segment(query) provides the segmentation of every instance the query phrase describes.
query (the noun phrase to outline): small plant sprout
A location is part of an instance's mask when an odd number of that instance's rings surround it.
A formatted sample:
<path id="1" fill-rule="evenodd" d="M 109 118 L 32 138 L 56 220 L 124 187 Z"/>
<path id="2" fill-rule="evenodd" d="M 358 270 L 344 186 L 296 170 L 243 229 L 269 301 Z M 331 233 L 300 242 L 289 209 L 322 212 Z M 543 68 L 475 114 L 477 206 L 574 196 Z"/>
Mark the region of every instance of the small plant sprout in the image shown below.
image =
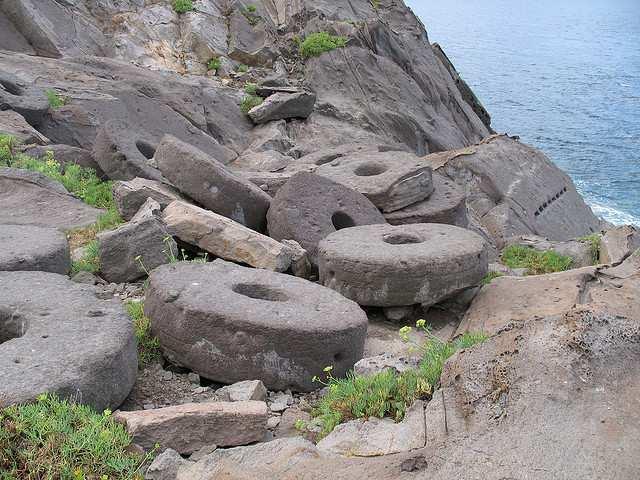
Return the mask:
<path id="1" fill-rule="evenodd" d="M 59 94 L 54 90 L 50 89 L 45 91 L 49 104 L 50 108 L 55 109 L 53 110 L 60 108 L 68 103 L 68 98 Z"/>
<path id="2" fill-rule="evenodd" d="M 142 255 L 137 255 L 134 260 L 138 263 L 141 268 L 145 273 L 148 277 L 149 276 L 149 272 L 143 262 Z"/>
<path id="3" fill-rule="evenodd" d="M 172 3 L 173 8 L 176 13 L 181 14 L 191 11 L 192 11 L 196 8 L 193 5 L 193 4 L 192 0 L 173 0 L 173 5 Z"/>
<path id="4" fill-rule="evenodd" d="M 207 64 L 207 69 L 210 71 L 216 71 L 220 69 L 221 67 L 221 61 L 220 57 L 212 57 Z"/>
<path id="5" fill-rule="evenodd" d="M 242 100 L 240 106 L 240 111 L 246 115 L 249 111 L 258 106 L 262 104 L 264 100 L 263 98 L 256 95 L 245 95 Z"/>
<path id="6" fill-rule="evenodd" d="M 347 41 L 346 37 L 332 35 L 327 32 L 317 32 L 308 36 L 300 43 L 299 50 L 300 54 L 304 59 L 319 56 L 326 52 L 328 52 L 338 48 L 342 48 L 346 46 Z"/>
<path id="7" fill-rule="evenodd" d="M 248 72 L 249 68 L 248 66 L 244 64 L 241 64 L 236 67 L 236 71 L 239 73 L 244 73 Z"/>

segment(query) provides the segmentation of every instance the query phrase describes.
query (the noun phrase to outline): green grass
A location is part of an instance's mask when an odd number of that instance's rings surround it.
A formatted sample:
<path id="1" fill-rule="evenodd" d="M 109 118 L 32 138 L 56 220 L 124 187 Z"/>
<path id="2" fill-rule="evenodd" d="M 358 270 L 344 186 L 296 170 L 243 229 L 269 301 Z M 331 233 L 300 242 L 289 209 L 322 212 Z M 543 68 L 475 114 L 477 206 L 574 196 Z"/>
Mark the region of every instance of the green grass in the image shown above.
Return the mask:
<path id="1" fill-rule="evenodd" d="M 590 235 L 579 238 L 578 237 L 578 241 L 589 244 L 589 248 L 592 261 L 593 264 L 598 264 L 600 260 L 600 253 L 602 237 L 599 233 L 595 233 Z"/>
<path id="2" fill-rule="evenodd" d="M 526 268 L 529 275 L 536 275 L 564 271 L 568 270 L 573 265 L 573 259 L 568 256 L 564 256 L 552 250 L 540 251 L 524 246 L 518 245 L 513 245 L 504 249 L 501 255 L 502 262 L 507 266 L 511 268 Z"/>
<path id="3" fill-rule="evenodd" d="M 249 95 L 256 96 L 257 94 L 257 90 L 258 86 L 256 83 L 248 82 L 244 84 L 244 92 Z"/>
<path id="4" fill-rule="evenodd" d="M 144 302 L 129 301 L 124 304 L 127 311 L 134 323 L 134 327 L 138 348 L 139 367 L 143 367 L 160 358 L 159 340 L 151 334 L 151 324 L 149 319 L 144 313 Z"/>
<path id="5" fill-rule="evenodd" d="M 318 32 L 309 35 L 300 43 L 299 50 L 300 54 L 305 58 L 315 57 L 338 48 L 346 47 L 347 39 L 346 37 L 332 35 L 327 32 Z"/>
<path id="6" fill-rule="evenodd" d="M 179 14 L 182 14 L 191 11 L 192 11 L 196 8 L 194 8 L 192 0 L 173 0 L 172 6 L 174 11 Z"/>
<path id="7" fill-rule="evenodd" d="M 236 71 L 239 73 L 244 73 L 248 72 L 249 68 L 248 66 L 244 64 L 241 64 L 236 67 Z"/>
<path id="8" fill-rule="evenodd" d="M 68 98 L 59 94 L 54 90 L 50 89 L 45 91 L 49 104 L 50 108 L 55 109 L 62 107 L 68 103 Z"/>
<path id="9" fill-rule="evenodd" d="M 125 480 L 143 480 L 139 468 L 153 456 L 142 457 L 130 451 L 131 439 L 124 426 L 115 422 L 108 411 L 98 414 L 89 407 L 62 400 L 53 395 L 43 394 L 34 403 L 12 406 L 0 410 L 0 480 Z"/>
<path id="10" fill-rule="evenodd" d="M 12 159 L 14 155 L 14 150 L 17 145 L 17 141 L 13 136 L 4 134 L 0 134 L 0 166 L 7 166 Z"/>
<path id="11" fill-rule="evenodd" d="M 480 283 L 482 285 L 486 285 L 490 284 L 493 280 L 500 277 L 504 275 L 503 273 L 494 271 L 491 271 L 486 274 L 483 278 Z"/>
<path id="12" fill-rule="evenodd" d="M 220 57 L 215 57 L 211 59 L 210 59 L 208 63 L 207 64 L 207 68 L 209 71 L 213 71 L 217 70 L 221 68 L 221 61 Z"/>
<path id="13" fill-rule="evenodd" d="M 258 24 L 261 18 L 260 16 L 256 14 L 258 8 L 254 5 L 249 5 L 240 9 L 242 14 L 247 20 L 250 25 L 254 26 Z"/>
<path id="14" fill-rule="evenodd" d="M 86 271 L 92 273 L 96 273 L 100 270 L 99 257 L 99 252 L 98 241 L 94 239 L 90 241 L 84 246 L 85 252 L 83 256 L 78 260 L 73 261 L 71 265 L 71 275 L 74 275 L 82 271 Z"/>
<path id="15" fill-rule="evenodd" d="M 352 372 L 342 379 L 333 378 L 330 367 L 324 370 L 328 372 L 326 384 L 328 392 L 317 403 L 312 412 L 314 418 L 313 422 L 321 427 L 320 436 L 325 437 L 339 424 L 353 419 L 373 417 L 390 417 L 397 421 L 402 420 L 408 407 L 417 399 L 429 397 L 438 386 L 444 363 L 458 350 L 470 347 L 485 340 L 485 335 L 468 333 L 453 342 L 445 343 L 432 336 L 422 348 L 422 361 L 417 369 L 411 369 L 399 374 L 392 370 L 386 370 L 376 374 L 365 376 L 358 376 Z"/>
<path id="16" fill-rule="evenodd" d="M 245 95 L 241 102 L 240 109 L 242 113 L 247 114 L 253 108 L 262 104 L 264 100 L 263 98 L 255 95 Z"/>

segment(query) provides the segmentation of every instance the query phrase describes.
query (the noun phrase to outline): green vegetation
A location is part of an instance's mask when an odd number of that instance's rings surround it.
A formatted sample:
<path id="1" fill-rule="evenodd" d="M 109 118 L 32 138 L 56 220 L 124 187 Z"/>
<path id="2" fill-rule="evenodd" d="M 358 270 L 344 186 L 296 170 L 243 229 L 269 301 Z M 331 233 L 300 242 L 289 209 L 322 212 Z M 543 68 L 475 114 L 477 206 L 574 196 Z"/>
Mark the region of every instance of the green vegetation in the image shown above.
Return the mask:
<path id="1" fill-rule="evenodd" d="M 341 48 L 346 46 L 347 41 L 346 37 L 332 35 L 327 32 L 318 32 L 307 36 L 300 44 L 299 51 L 303 58 L 307 58 L 319 56 L 324 53 L 331 51 L 337 48 Z"/>
<path id="2" fill-rule="evenodd" d="M 256 14 L 258 8 L 252 4 L 244 7 L 240 10 L 242 14 L 247 20 L 250 25 L 254 26 L 258 24 L 261 18 L 260 16 Z"/>
<path id="3" fill-rule="evenodd" d="M 131 452 L 131 439 L 124 426 L 117 423 L 111 418 L 111 412 L 107 410 L 99 415 L 89 407 L 62 400 L 53 395 L 44 394 L 39 396 L 35 403 L 8 407 L 0 410 L 0 479 L 5 480 L 95 480 L 142 480 L 140 468 L 153 454 L 143 457 Z"/>
<path id="4" fill-rule="evenodd" d="M 151 324 L 149 319 L 144 313 L 144 302 L 127 301 L 124 306 L 134 323 L 134 327 L 138 348 L 139 367 L 143 367 L 160 358 L 159 340 L 151 334 Z"/>
<path id="5" fill-rule="evenodd" d="M 248 72 L 249 68 L 248 66 L 244 64 L 241 64 L 236 67 L 236 71 L 239 73 L 244 73 Z"/>
<path id="6" fill-rule="evenodd" d="M 251 4 L 247 6 L 246 5 L 245 10 L 250 13 L 255 13 L 257 11 L 257 7 L 255 5 Z"/>
<path id="7" fill-rule="evenodd" d="M 258 95 L 257 94 L 257 90 L 258 86 L 256 83 L 246 82 L 244 86 L 244 90 L 246 94 L 254 96 Z"/>
<path id="8" fill-rule="evenodd" d="M 176 13 L 181 14 L 191 11 L 195 9 L 193 5 L 192 0 L 173 0 L 173 5 L 172 3 L 173 8 Z"/>
<path id="9" fill-rule="evenodd" d="M 201 254 L 196 256 L 188 254 L 185 249 L 181 249 L 180 252 L 174 252 L 173 247 L 171 242 L 172 236 L 168 236 L 163 239 L 163 241 L 165 244 L 165 249 L 163 250 L 166 256 L 169 263 L 175 263 L 183 261 L 194 263 L 207 263 L 209 260 L 208 253 Z M 146 271 L 146 269 L 140 260 L 141 267 Z"/>
<path id="10" fill-rule="evenodd" d="M 370 0 L 370 3 L 374 9 L 374 10 L 378 10 L 380 6 L 380 0 Z"/>
<path id="11" fill-rule="evenodd" d="M 240 109 L 242 113 L 247 114 L 253 108 L 262 104 L 264 100 L 263 98 L 255 95 L 245 95 L 241 102 Z"/>
<path id="12" fill-rule="evenodd" d="M 8 166 L 12 159 L 14 155 L 14 150 L 16 146 L 16 141 L 14 137 L 9 135 L 4 134 L 0 134 L 0 166 Z"/>
<path id="13" fill-rule="evenodd" d="M 71 267 L 71 276 L 81 271 L 86 271 L 92 273 L 98 272 L 100 267 L 99 262 L 99 252 L 98 241 L 94 239 L 88 242 L 84 247 L 85 251 L 83 256 L 78 260 L 73 261 Z"/>
<path id="14" fill-rule="evenodd" d="M 486 285 L 490 284 L 493 280 L 502 276 L 503 276 L 503 273 L 498 272 L 494 271 L 491 271 L 486 274 L 481 281 L 481 285 Z"/>
<path id="15" fill-rule="evenodd" d="M 220 57 L 215 57 L 211 59 L 210 59 L 208 63 L 207 64 L 207 69 L 210 71 L 215 71 L 221 68 L 221 61 Z"/>
<path id="16" fill-rule="evenodd" d="M 526 268 L 529 275 L 536 275 L 569 270 L 574 260 L 568 256 L 564 256 L 552 250 L 540 251 L 521 245 L 512 245 L 503 250 L 501 257 L 503 263 L 511 268 Z"/>
<path id="17" fill-rule="evenodd" d="M 600 251 L 602 238 L 600 234 L 596 233 L 590 235 L 582 237 L 578 239 L 581 242 L 589 244 L 592 261 L 593 264 L 598 264 L 600 260 Z"/>
<path id="18" fill-rule="evenodd" d="M 56 109 L 62 107 L 68 103 L 68 98 L 59 94 L 54 90 L 50 89 L 45 92 L 48 99 L 49 105 L 52 109 Z"/>
<path id="19" fill-rule="evenodd" d="M 314 418 L 312 422 L 321 428 L 320 436 L 326 436 L 339 424 L 353 419 L 373 417 L 383 418 L 389 416 L 398 421 L 402 420 L 408 407 L 417 399 L 430 397 L 439 385 L 440 378 L 445 361 L 458 350 L 470 347 L 485 340 L 485 335 L 468 333 L 453 342 L 445 343 L 429 333 L 429 340 L 423 345 L 418 346 L 422 356 L 422 360 L 418 368 L 399 373 L 389 369 L 373 375 L 359 376 L 352 372 L 342 379 L 335 378 L 331 373 L 332 367 L 325 367 L 326 381 L 313 378 L 327 387 L 327 392 L 316 405 L 312 413 Z M 411 327 L 404 327 L 399 331 L 403 340 L 407 341 Z M 424 320 L 419 320 L 416 326 L 428 333 Z"/>

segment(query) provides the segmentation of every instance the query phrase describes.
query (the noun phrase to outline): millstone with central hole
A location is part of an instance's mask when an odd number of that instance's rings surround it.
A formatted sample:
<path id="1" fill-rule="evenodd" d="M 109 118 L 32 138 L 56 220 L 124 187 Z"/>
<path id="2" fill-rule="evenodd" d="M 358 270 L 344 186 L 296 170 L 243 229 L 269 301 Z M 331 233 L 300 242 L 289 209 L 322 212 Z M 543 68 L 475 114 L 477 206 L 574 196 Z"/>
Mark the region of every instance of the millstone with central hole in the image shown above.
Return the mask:
<path id="1" fill-rule="evenodd" d="M 374 225 L 355 227 L 335 232 L 319 243 L 318 262 L 321 283 L 362 305 L 383 307 L 402 306 L 417 304 L 432 305 L 461 290 L 478 284 L 488 270 L 487 248 L 483 239 L 475 233 L 458 227 L 441 224 L 413 224 L 400 226 L 384 225 Z"/>
<path id="2" fill-rule="evenodd" d="M 133 387 L 137 372 L 136 342 L 131 321 L 117 300 L 101 300 L 96 297 L 93 287 L 74 283 L 67 276 L 42 272 L 0 272 L 0 407 L 33 400 L 42 392 L 49 392 L 90 405 L 99 411 L 108 408 L 115 409 L 122 403 Z"/>
<path id="3" fill-rule="evenodd" d="M 271 390 L 310 391 L 318 386 L 311 381 L 314 375 L 322 375 L 323 368 L 331 365 L 335 376 L 344 376 L 362 356 L 367 327 L 367 317 L 358 305 L 331 290 L 299 278 L 264 270 L 247 268 L 221 260 L 206 264 L 181 263 L 162 266 L 152 272 L 145 302 L 145 312 L 151 320 L 153 334 L 158 337 L 164 355 L 173 362 L 189 368 L 204 377 L 222 383 L 232 383 L 244 380 L 261 380 Z"/>

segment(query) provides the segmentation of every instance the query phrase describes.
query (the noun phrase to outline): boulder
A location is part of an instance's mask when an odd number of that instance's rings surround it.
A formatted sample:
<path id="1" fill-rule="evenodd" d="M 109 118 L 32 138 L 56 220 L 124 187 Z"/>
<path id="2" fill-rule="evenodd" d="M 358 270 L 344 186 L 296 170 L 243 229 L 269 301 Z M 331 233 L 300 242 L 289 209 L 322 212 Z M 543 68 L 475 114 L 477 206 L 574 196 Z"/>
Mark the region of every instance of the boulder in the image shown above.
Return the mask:
<path id="1" fill-rule="evenodd" d="M 104 173 L 93 157 L 90 151 L 80 148 L 68 145 L 60 144 L 52 144 L 54 145 L 36 146 L 25 149 L 24 154 L 34 158 L 42 159 L 47 157 L 49 151 L 52 154 L 54 159 L 63 166 L 70 164 L 74 164 L 83 167 L 93 169 L 99 178 L 106 178 Z"/>
<path id="2" fill-rule="evenodd" d="M 424 447 L 425 443 L 425 423 L 424 404 L 419 400 L 407 409 L 404 419 L 398 423 L 389 418 L 382 419 L 374 418 L 353 420 L 339 425 L 328 435 L 317 444 L 319 451 L 346 456 L 367 457 L 388 455 L 412 450 Z"/>
<path id="3" fill-rule="evenodd" d="M 240 402 L 214 402 L 190 403 L 156 409 L 132 411 L 118 411 L 114 416 L 116 420 L 124 423 L 135 444 L 142 446 L 146 450 L 152 450 L 158 442 L 162 449 L 170 448 L 184 455 L 188 455 L 207 445 L 230 446 L 244 445 L 261 440 L 266 432 L 266 425 L 268 410 L 265 402 L 249 401 Z"/>
<path id="4" fill-rule="evenodd" d="M 273 198 L 276 195 L 280 188 L 286 184 L 290 179 L 294 172 L 254 172 L 238 171 L 237 174 L 242 177 L 250 181 Z"/>
<path id="5" fill-rule="evenodd" d="M 167 134 L 156 150 L 155 158 L 161 171 L 179 190 L 195 200 L 206 208 L 255 230 L 263 230 L 266 222 L 266 215 L 271 198 L 251 182 L 235 175 L 219 162 L 201 151 Z"/>
<path id="6" fill-rule="evenodd" d="M 153 163 L 153 158 L 155 151 L 155 142 L 146 134 L 142 133 L 130 125 L 120 120 L 109 120 L 103 124 L 98 131 L 93 148 L 93 156 L 104 173 L 112 180 L 131 180 L 138 177 L 159 181 L 164 179 Z"/>
<path id="7" fill-rule="evenodd" d="M 609 264 L 618 264 L 622 262 L 637 249 L 640 248 L 640 231 L 635 226 L 626 225 L 607 230 L 602 237 L 600 243 L 600 263 Z"/>
<path id="8" fill-rule="evenodd" d="M 249 378 L 262 380 L 268 389 L 310 391 L 317 387 L 311 380 L 327 365 L 333 365 L 335 376 L 343 376 L 362 355 L 367 326 L 366 316 L 356 304 L 325 288 L 302 279 L 264 270 L 242 267 L 220 260 L 205 264 L 179 263 L 160 267 L 152 272 L 145 302 L 145 312 L 151 320 L 153 334 L 158 336 L 163 354 L 172 361 L 189 368 L 204 377 L 221 383 L 231 383 Z"/>
<path id="9" fill-rule="evenodd" d="M 176 200 L 183 200 L 182 196 L 174 187 L 158 181 L 137 177 L 132 180 L 126 181 L 115 181 L 113 187 L 113 195 L 118 211 L 125 220 L 130 220 L 145 202 L 150 197 L 161 205 L 159 206 L 163 209 L 172 202 Z"/>
<path id="10" fill-rule="evenodd" d="M 311 173 L 302 172 L 296 174 L 278 191 L 271 204 L 267 217 L 269 234 L 277 240 L 292 239 L 298 242 L 308 253 L 312 263 L 317 264 L 317 247 L 319 242 L 328 235 L 340 229 L 354 226 L 385 223 L 384 217 L 366 197 L 351 189 L 328 179 Z"/>
<path id="11" fill-rule="evenodd" d="M 386 221 L 393 225 L 398 225 L 414 223 L 440 223 L 454 225 L 465 228 L 469 225 L 466 202 L 466 195 L 464 189 L 448 178 L 435 172 L 433 178 L 434 192 L 426 199 L 392 212 L 386 212 L 384 216 Z"/>
<path id="12" fill-rule="evenodd" d="M 153 461 L 145 471 L 145 480 L 175 480 L 179 468 L 190 463 L 187 460 L 183 459 L 179 453 L 172 449 L 168 448 L 155 457 Z"/>
<path id="13" fill-rule="evenodd" d="M 418 304 L 432 305 L 464 289 L 478 284 L 488 270 L 487 248 L 483 239 L 471 231 L 445 224 L 412 224 L 403 226 L 381 225 L 360 226 L 337 231 L 320 242 L 318 250 L 318 263 L 321 283 L 337 291 L 361 305 L 386 307 Z"/>
<path id="14" fill-rule="evenodd" d="M 2 248 L 0 252 L 0 271 L 44 271 L 66 275 L 70 269 L 70 259 L 69 246 L 65 236 L 59 229 L 29 225 L 0 225 L 0 244 Z"/>
<path id="15" fill-rule="evenodd" d="M 39 173 L 23 170 L 0 167 L 0 224 L 27 224 L 54 227 L 64 230 L 83 227 L 95 223 L 102 211 L 88 205 L 69 194 L 61 184 Z"/>
<path id="16" fill-rule="evenodd" d="M 379 373 L 385 370 L 393 370 L 394 372 L 401 373 L 408 370 L 417 368 L 421 360 L 414 356 L 407 356 L 391 353 L 384 353 L 373 357 L 367 357 L 360 360 L 354 365 L 354 372 L 358 375 L 371 375 Z"/>
<path id="17" fill-rule="evenodd" d="M 178 248 L 176 243 L 162 221 L 153 214 L 145 214 L 113 230 L 102 232 L 98 234 L 100 270 L 101 276 L 109 282 L 118 283 L 132 282 L 145 276 L 152 270 L 160 265 L 170 262 L 171 258 L 177 256 Z"/>
<path id="18" fill-rule="evenodd" d="M 432 172 L 431 167 L 424 165 L 416 155 L 405 152 L 395 152 L 378 153 L 370 152 L 348 155 L 317 167 L 316 172 L 363 194 L 377 207 L 385 212 L 392 212 L 425 199 L 431 195 L 434 189 L 432 181 Z"/>
<path id="19" fill-rule="evenodd" d="M 219 400 L 224 401 L 233 402 L 254 400 L 255 401 L 266 401 L 267 391 L 263 383 L 259 380 L 247 380 L 229 385 L 216 390 L 216 396 Z"/>
<path id="20" fill-rule="evenodd" d="M 289 270 L 297 256 L 296 252 L 290 247 L 271 238 L 256 232 L 226 217 L 180 201 L 175 201 L 168 205 L 163 213 L 163 220 L 172 234 L 184 242 L 194 245 L 218 257 L 259 268 L 282 272 Z"/>
<path id="21" fill-rule="evenodd" d="M 263 103 L 251 109 L 248 114 L 252 121 L 257 124 L 261 124 L 272 121 L 295 118 L 307 118 L 311 113 L 315 104 L 316 98 L 315 94 L 308 91 L 300 91 L 295 93 L 286 93 L 280 92 L 272 95 L 265 99 Z"/>
<path id="22" fill-rule="evenodd" d="M 49 139 L 47 138 L 26 122 L 25 118 L 17 112 L 10 110 L 0 110 L 0 134 L 14 137 L 18 143 L 43 145 L 49 143 Z"/>
<path id="23" fill-rule="evenodd" d="M 134 384 L 137 373 L 137 361 L 136 342 L 131 321 L 119 302 L 114 300 L 98 300 L 92 286 L 74 283 L 68 277 L 52 273 L 38 272 L 0 272 L 0 369 L 3 373 L 0 388 L 0 407 L 32 401 L 43 392 L 48 392 L 92 406 L 95 410 L 114 409 L 124 401 Z"/>
<path id="24" fill-rule="evenodd" d="M 0 111 L 12 110 L 21 115 L 30 126 L 39 126 L 49 109 L 48 99 L 42 89 L 32 85 L 26 85 L 16 76 L 3 69 L 0 73 Z"/>

